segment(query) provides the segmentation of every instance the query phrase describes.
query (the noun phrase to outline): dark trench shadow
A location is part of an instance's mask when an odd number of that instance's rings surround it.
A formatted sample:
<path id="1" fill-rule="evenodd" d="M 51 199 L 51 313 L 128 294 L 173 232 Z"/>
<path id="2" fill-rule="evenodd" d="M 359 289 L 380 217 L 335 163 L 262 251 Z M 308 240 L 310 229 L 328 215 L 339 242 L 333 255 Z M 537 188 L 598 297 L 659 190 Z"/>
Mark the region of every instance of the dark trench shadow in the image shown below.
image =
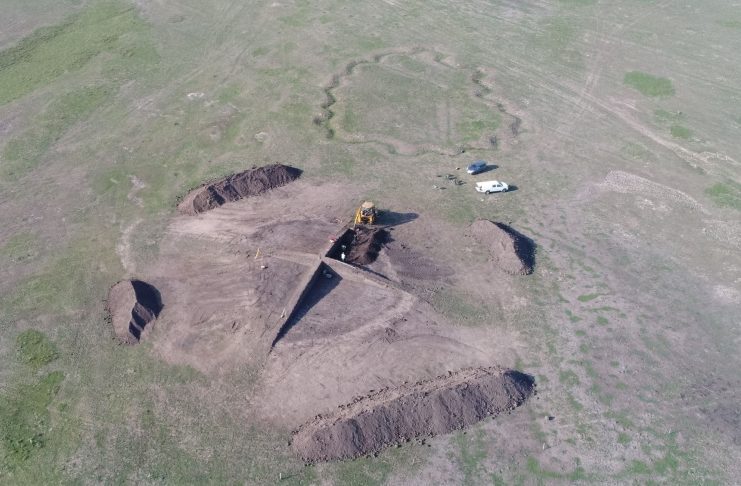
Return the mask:
<path id="1" fill-rule="evenodd" d="M 137 302 L 152 311 L 155 317 L 159 316 L 163 306 L 160 292 L 152 285 L 140 280 L 132 280 L 131 282 L 134 290 Z"/>
<path id="2" fill-rule="evenodd" d="M 531 273 L 535 266 L 535 258 L 537 249 L 537 245 L 533 239 L 519 232 L 507 224 L 499 222 L 494 222 L 498 227 L 512 236 L 516 242 L 515 247 L 515 251 L 517 255 L 527 268 L 529 268 Z"/>
<path id="3" fill-rule="evenodd" d="M 318 276 L 310 283 L 310 287 L 277 335 L 273 342 L 273 346 L 279 341 L 295 326 L 324 298 L 328 295 L 339 285 L 342 280 L 341 276 L 333 271 L 328 265 L 321 263 Z"/>

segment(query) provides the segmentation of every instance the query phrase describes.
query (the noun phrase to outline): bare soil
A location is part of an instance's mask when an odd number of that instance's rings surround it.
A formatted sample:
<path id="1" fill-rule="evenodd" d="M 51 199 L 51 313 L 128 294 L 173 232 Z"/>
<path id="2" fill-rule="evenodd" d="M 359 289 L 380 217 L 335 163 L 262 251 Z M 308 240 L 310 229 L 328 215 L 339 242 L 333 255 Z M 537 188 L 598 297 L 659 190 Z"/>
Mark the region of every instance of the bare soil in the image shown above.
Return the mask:
<path id="1" fill-rule="evenodd" d="M 304 278 L 316 268 L 319 257 L 348 219 L 356 197 L 345 188 L 334 185 L 311 186 L 297 180 L 290 188 L 283 187 L 211 210 L 196 217 L 180 214 L 167 228 L 158 261 L 150 268 L 151 281 L 156 282 L 168 304 L 152 337 L 154 349 L 169 362 L 189 365 L 205 373 L 218 374 L 246 364 L 257 365 L 266 358 L 291 309 L 292 302 L 306 284 Z"/>
<path id="2" fill-rule="evenodd" d="M 535 245 L 533 241 L 504 223 L 493 222 L 488 220 L 478 220 L 471 225 L 471 234 L 479 243 L 488 247 L 493 263 L 499 268 L 512 275 L 524 275 L 532 273 L 535 263 Z"/>
<path id="3" fill-rule="evenodd" d="M 302 170 L 279 164 L 274 164 L 241 172 L 202 186 L 190 192 L 177 207 L 184 214 L 198 214 L 218 207 L 227 202 L 232 202 L 244 198 L 261 194 L 269 190 L 285 185 L 300 177 Z"/>
<path id="4" fill-rule="evenodd" d="M 517 371 L 492 367 L 467 369 L 429 380 L 382 390 L 357 399 L 326 416 L 319 416 L 302 426 L 294 433 L 292 444 L 294 451 L 309 463 L 339 459 L 346 459 L 377 452 L 389 446 L 424 436 L 433 436 L 468 427 L 488 417 L 512 410 L 526 401 L 534 392 L 534 379 L 530 376 Z"/>
<path id="5" fill-rule="evenodd" d="M 127 344 L 135 344 L 139 342 L 145 330 L 148 330 L 161 311 L 162 307 L 159 291 L 148 283 L 138 280 L 124 280 L 116 284 L 110 289 L 106 305 L 106 309 L 110 316 L 114 331 L 120 341 Z"/>

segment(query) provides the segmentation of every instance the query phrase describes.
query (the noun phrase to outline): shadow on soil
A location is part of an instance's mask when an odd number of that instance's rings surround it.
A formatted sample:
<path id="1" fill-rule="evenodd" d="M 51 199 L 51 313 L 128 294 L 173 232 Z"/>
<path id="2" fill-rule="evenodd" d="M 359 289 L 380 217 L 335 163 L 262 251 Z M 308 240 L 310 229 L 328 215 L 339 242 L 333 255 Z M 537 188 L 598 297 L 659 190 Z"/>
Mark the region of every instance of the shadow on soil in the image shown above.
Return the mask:
<path id="1" fill-rule="evenodd" d="M 403 213 L 391 211 L 386 210 L 381 212 L 378 218 L 378 223 L 382 225 L 391 226 L 396 226 L 404 224 L 416 220 L 419 214 L 411 212 L 407 213 Z"/>
<path id="2" fill-rule="evenodd" d="M 475 174 L 476 175 L 484 174 L 499 168 L 499 166 L 495 164 L 488 164 L 485 168 Z"/>
<path id="3" fill-rule="evenodd" d="M 537 246 L 533 239 L 523 234 L 504 223 L 495 222 L 495 224 L 504 231 L 511 235 L 515 242 L 514 248 L 518 258 L 520 259 L 525 267 L 532 269 L 535 267 L 535 255 Z"/>
<path id="4" fill-rule="evenodd" d="M 338 286 L 342 280 L 341 276 L 333 271 L 329 266 L 322 264 L 320 269 L 320 273 L 316 279 L 311 285 L 311 287 L 307 294 L 302 298 L 300 305 L 282 328 L 276 337 L 273 342 L 273 346 L 279 341 L 296 325 L 309 313 L 309 311 Z"/>

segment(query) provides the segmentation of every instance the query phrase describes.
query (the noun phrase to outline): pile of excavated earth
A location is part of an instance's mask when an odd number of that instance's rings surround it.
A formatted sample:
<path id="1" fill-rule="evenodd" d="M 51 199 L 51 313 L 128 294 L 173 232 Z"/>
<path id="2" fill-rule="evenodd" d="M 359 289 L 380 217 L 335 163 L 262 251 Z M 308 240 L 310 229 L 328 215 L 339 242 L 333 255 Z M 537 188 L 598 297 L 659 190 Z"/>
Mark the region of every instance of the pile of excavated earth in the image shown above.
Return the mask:
<path id="1" fill-rule="evenodd" d="M 479 243 L 487 247 L 492 261 L 496 267 L 512 275 L 526 275 L 532 273 L 534 265 L 535 251 L 535 245 L 532 240 L 505 224 L 486 220 L 478 220 L 471 225 L 471 234 Z"/>
<path id="2" fill-rule="evenodd" d="M 211 377 L 248 364 L 261 371 L 254 401 L 257 415 L 267 422 L 296 429 L 291 442 L 295 453 L 309 463 L 350 458 L 377 452 L 391 445 L 457 430 L 518 407 L 534 393 L 534 378 L 519 372 L 491 366 L 499 360 L 512 359 L 507 348 L 503 330 L 452 326 L 397 276 L 403 271 L 388 254 L 378 258 L 385 246 L 394 243 L 387 228 L 380 226 L 349 226 L 346 219 L 358 199 L 352 188 L 336 184 L 321 185 L 293 182 L 290 189 L 282 187 L 300 177 L 301 170 L 282 165 L 271 165 L 244 171 L 204 185 L 190 192 L 178 205 L 179 213 L 165 231 L 157 261 L 147 267 L 145 279 L 158 287 L 140 280 L 125 280 L 111 287 L 106 305 L 117 338 L 132 345 L 144 338 L 151 340 L 153 350 L 170 363 L 192 366 Z M 524 275 L 533 271 L 535 246 L 532 241 L 503 223 L 476 221 L 469 231 L 497 267 L 511 275 Z M 438 272 L 418 272 L 419 279 L 437 280 Z M 421 255 L 406 265 L 420 266 L 426 261 Z"/>
<path id="3" fill-rule="evenodd" d="M 226 203 L 236 201 L 247 197 L 259 195 L 277 187 L 285 185 L 300 177 L 302 170 L 280 164 L 274 164 L 241 172 L 203 185 L 191 191 L 178 205 L 178 209 L 183 213 L 193 215 L 213 209 Z"/>
<path id="4" fill-rule="evenodd" d="M 124 344 L 135 344 L 139 342 L 144 332 L 157 317 L 162 308 L 159 292 L 151 285 L 139 280 L 125 280 L 117 283 L 110 289 L 106 303 L 106 309 L 110 317 L 116 337 Z"/>
<path id="5" fill-rule="evenodd" d="M 377 452 L 387 447 L 421 437 L 429 437 L 465 428 L 485 419 L 513 409 L 522 404 L 534 391 L 535 384 L 531 376 L 515 371 L 493 367 L 466 369 L 442 377 L 384 390 L 357 399 L 348 405 L 342 406 L 334 413 L 318 417 L 302 426 L 293 435 L 292 446 L 297 454 L 307 463 L 350 458 Z"/>

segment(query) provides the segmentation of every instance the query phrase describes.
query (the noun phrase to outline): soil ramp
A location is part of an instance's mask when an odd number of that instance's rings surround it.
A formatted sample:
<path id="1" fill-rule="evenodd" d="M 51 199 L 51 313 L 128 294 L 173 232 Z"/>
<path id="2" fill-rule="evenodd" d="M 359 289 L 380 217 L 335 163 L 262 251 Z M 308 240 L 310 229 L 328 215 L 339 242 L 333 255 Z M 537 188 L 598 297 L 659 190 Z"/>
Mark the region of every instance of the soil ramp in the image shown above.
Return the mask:
<path id="1" fill-rule="evenodd" d="M 261 194 L 274 188 L 285 185 L 300 177 L 302 170 L 281 164 L 274 164 L 244 171 L 204 185 L 191 191 L 181 202 L 177 207 L 181 212 L 192 215 L 204 212 L 218 207 L 226 203 Z"/>
<path id="2" fill-rule="evenodd" d="M 342 406 L 334 413 L 316 418 L 300 427 L 293 435 L 292 448 L 306 463 L 352 458 L 377 452 L 389 446 L 424 436 L 433 436 L 468 427 L 484 419 L 515 408 L 525 402 L 534 392 L 535 384 L 532 376 L 513 370 L 492 367 L 488 368 L 469 368 L 434 379 L 382 390 L 361 398 L 356 398 L 352 403 Z"/>
<path id="3" fill-rule="evenodd" d="M 524 275 L 532 273 L 535 262 L 535 245 L 533 241 L 504 223 L 493 222 L 488 220 L 478 220 L 471 225 L 471 233 L 478 242 L 488 248 L 494 264 L 507 273 L 514 275 Z"/>
<path id="4" fill-rule="evenodd" d="M 158 316 L 162 308 L 160 295 L 157 289 L 148 283 L 138 280 L 126 280 L 117 283 L 109 291 L 106 305 L 106 309 L 109 314 L 116 335 L 121 342 L 128 344 L 135 344 L 139 342 L 144 331 Z"/>

